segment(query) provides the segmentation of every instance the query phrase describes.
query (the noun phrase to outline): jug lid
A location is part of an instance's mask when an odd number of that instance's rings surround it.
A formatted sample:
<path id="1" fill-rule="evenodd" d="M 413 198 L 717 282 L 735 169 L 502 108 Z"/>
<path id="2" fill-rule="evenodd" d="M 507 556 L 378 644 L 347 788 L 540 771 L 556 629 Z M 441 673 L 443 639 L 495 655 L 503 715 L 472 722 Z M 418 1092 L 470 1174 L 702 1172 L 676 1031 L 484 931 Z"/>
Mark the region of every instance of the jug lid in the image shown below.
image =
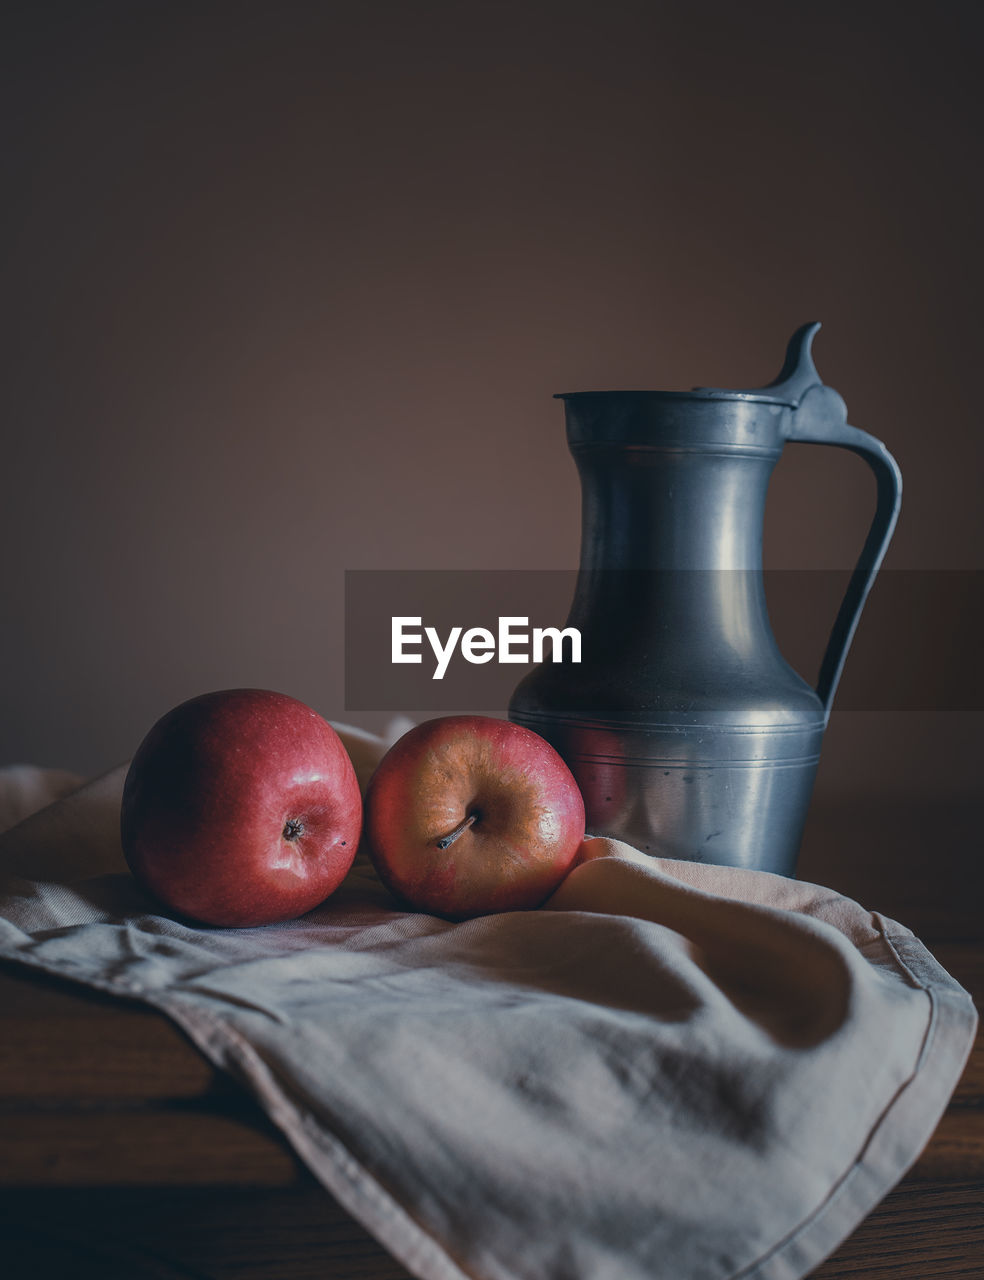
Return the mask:
<path id="1" fill-rule="evenodd" d="M 559 393 L 552 397 L 566 401 L 586 399 L 593 397 L 641 397 L 670 400 L 748 401 L 769 403 L 796 408 L 806 391 L 822 383 L 813 361 L 811 347 L 814 338 L 822 323 L 814 321 L 800 326 L 789 341 L 783 365 L 778 376 L 764 387 L 748 389 L 729 389 L 713 387 L 695 387 L 688 391 L 654 391 L 638 390 Z"/>

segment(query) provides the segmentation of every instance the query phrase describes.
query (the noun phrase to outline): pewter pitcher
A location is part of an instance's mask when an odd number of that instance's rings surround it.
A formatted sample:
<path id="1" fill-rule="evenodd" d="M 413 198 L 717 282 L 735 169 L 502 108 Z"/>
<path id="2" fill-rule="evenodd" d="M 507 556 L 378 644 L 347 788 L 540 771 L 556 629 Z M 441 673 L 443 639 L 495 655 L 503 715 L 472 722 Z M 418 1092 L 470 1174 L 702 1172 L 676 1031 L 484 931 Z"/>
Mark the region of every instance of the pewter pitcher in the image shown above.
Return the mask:
<path id="1" fill-rule="evenodd" d="M 544 663 L 520 682 L 510 703 L 509 718 L 545 736 L 566 760 L 584 793 L 589 833 L 616 836 L 651 854 L 793 874 L 831 703 L 861 611 L 896 524 L 902 494 L 899 468 L 881 441 L 847 424 L 844 401 L 817 376 L 810 349 L 819 324 L 809 324 L 793 335 L 780 377 L 766 388 L 751 390 L 696 389 L 690 392 L 590 392 L 564 395 L 568 442 L 579 469 L 583 495 L 581 563 L 568 625 L 581 629 L 584 659 L 581 665 Z M 832 630 L 815 689 L 784 661 L 770 628 L 762 574 L 762 541 L 767 484 L 783 448 L 788 441 L 836 445 L 863 456 L 878 479 L 874 520 Z"/>

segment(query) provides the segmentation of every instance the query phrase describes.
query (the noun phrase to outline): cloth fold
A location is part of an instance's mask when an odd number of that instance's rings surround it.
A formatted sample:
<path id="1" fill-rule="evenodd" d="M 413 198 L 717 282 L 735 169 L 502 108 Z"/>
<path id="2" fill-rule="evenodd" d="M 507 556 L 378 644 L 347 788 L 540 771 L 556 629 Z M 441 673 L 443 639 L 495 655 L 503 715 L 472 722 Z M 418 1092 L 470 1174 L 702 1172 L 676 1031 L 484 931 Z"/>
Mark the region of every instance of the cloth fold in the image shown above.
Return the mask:
<path id="1" fill-rule="evenodd" d="M 362 856 L 335 897 L 299 921 L 244 931 L 194 928 L 160 915 L 125 870 L 117 830 L 122 768 L 47 807 L 0 837 L 0 957 L 152 1005 L 177 1022 L 205 1055 L 251 1091 L 324 1186 L 420 1280 L 798 1280 L 832 1251 L 916 1159 L 944 1109 L 970 1050 L 977 1018 L 969 997 L 908 930 L 824 888 L 763 873 L 651 858 L 615 841 L 596 839 L 544 908 L 455 923 L 397 910 Z M 346 738 L 365 776 L 385 743 L 357 734 Z"/>

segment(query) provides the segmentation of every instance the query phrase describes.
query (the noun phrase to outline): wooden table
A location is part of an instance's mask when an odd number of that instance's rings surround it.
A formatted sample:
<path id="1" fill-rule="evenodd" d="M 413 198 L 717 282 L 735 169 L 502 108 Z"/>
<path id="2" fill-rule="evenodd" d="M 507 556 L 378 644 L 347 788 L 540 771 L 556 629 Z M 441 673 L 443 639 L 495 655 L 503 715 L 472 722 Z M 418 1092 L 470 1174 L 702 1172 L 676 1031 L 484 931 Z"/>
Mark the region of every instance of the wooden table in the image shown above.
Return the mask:
<path id="1" fill-rule="evenodd" d="M 162 1015 L 0 966 L 0 1230 L 15 1259 L 7 1280 L 37 1280 L 49 1276 L 107 1280 L 192 1277 L 202 1280 L 406 1279 L 407 1274 L 316 1185 L 259 1111 L 211 1068 Z M 980 844 L 957 840 L 958 813 L 897 814 L 894 838 L 883 814 L 873 820 L 854 810 L 819 814 L 811 823 L 800 869 L 804 878 L 822 880 L 913 926 L 944 966 L 984 1005 L 984 947 L 978 879 L 960 878 Z M 979 1032 L 973 1055 L 939 1129 L 912 1170 L 831 1259 L 813 1273 L 817 1280 L 935 1280 L 939 1277 L 984 1277 L 984 1032 Z"/>

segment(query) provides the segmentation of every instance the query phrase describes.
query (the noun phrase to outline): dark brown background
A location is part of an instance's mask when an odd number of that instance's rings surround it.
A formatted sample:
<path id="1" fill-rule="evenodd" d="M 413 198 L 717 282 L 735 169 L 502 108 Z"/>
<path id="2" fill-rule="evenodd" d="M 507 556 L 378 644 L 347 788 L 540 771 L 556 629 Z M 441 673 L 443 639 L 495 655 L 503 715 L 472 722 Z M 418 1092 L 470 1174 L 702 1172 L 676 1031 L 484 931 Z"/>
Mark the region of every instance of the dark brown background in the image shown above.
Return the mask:
<path id="1" fill-rule="evenodd" d="M 127 757 L 153 720 L 175 702 L 205 689 L 245 684 L 279 688 L 343 719 L 343 573 L 346 568 L 567 568 L 577 562 L 578 489 L 555 390 L 757 384 L 775 375 L 792 328 L 813 317 L 825 322 L 815 350 L 821 374 L 847 398 L 852 421 L 886 440 L 907 482 L 903 516 L 888 564 L 898 569 L 982 569 L 979 329 L 981 190 L 980 5 L 562 2 L 31 3 L 6 5 L 2 45 L 4 146 L 3 236 L 3 602 L 0 761 L 22 759 L 96 771 Z M 968 797 L 980 784 L 979 712 L 885 711 L 834 715 L 818 792 Z M 845 453 L 790 447 L 774 478 L 766 534 L 769 565 L 840 569 L 857 554 L 874 492 L 863 463 Z M 915 682 L 940 658 L 920 647 L 910 667 Z M 895 644 L 907 646 L 907 619 L 899 617 Z"/>

